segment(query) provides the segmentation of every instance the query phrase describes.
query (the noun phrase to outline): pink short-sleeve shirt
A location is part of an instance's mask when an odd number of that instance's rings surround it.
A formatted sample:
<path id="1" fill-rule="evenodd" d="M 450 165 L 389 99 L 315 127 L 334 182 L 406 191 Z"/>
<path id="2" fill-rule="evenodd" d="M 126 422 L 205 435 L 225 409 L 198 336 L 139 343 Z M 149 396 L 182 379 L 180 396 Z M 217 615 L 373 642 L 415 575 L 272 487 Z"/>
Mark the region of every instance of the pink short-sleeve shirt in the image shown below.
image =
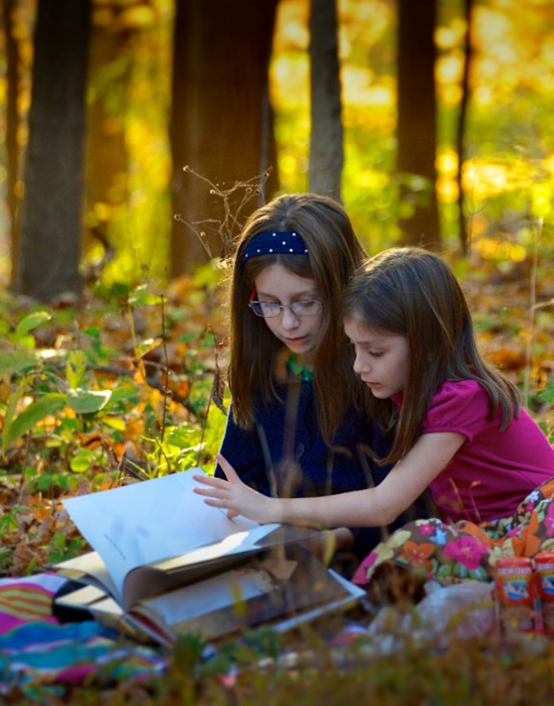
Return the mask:
<path id="1" fill-rule="evenodd" d="M 429 486 L 434 502 L 453 521 L 465 519 L 481 522 L 511 515 L 527 494 L 554 475 L 554 449 L 540 428 L 523 408 L 505 431 L 499 431 L 500 415 L 489 421 L 489 398 L 484 388 L 474 380 L 445 382 L 433 397 L 422 427 L 422 433 L 453 432 L 462 434 L 466 439 L 450 463 Z"/>

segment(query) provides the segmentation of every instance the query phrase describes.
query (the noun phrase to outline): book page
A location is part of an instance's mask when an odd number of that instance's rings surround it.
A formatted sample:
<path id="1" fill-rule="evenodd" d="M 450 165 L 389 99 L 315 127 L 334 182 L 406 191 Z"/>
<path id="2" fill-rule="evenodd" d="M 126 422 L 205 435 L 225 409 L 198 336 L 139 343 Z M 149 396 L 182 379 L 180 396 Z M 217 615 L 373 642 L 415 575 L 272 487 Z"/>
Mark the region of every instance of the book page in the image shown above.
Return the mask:
<path id="1" fill-rule="evenodd" d="M 55 568 L 63 574 L 75 580 L 80 580 L 85 575 L 94 579 L 93 584 L 99 586 L 119 600 L 119 595 L 118 590 L 104 563 L 97 552 L 89 552 L 85 554 L 56 564 Z"/>
<path id="2" fill-rule="evenodd" d="M 114 597 L 122 603 L 124 579 L 129 571 L 142 565 L 181 555 L 222 540 L 232 535 L 238 534 L 235 551 L 247 550 L 254 542 L 275 529 L 276 525 L 261 526 L 242 517 L 229 519 L 222 510 L 205 505 L 203 497 L 193 493 L 193 473 L 203 473 L 200 468 L 178 473 L 86 495 L 64 499 L 63 504 L 82 535 L 99 555 L 113 581 Z M 248 533 L 255 528 L 256 532 L 251 538 Z"/>
<path id="3" fill-rule="evenodd" d="M 352 606 L 365 596 L 365 591 L 325 567 L 307 551 L 297 546 L 286 547 L 284 554 L 276 556 L 270 551 L 265 557 L 257 555 L 242 565 L 150 599 L 140 601 L 132 606 L 128 618 L 164 645 L 171 646 L 181 633 L 199 633 L 204 640 L 218 639 L 242 630 L 247 627 L 253 628 L 265 624 L 278 631 L 288 630 L 304 623 Z"/>
<path id="4" fill-rule="evenodd" d="M 169 626 L 192 619 L 223 607 L 233 607 L 240 611 L 239 603 L 253 597 L 271 592 L 274 588 L 274 583 L 270 574 L 266 571 L 247 566 L 222 573 L 211 577 L 198 583 L 185 586 L 133 606 L 132 610 L 140 612 L 142 606 L 146 607 L 156 616 L 164 621 Z"/>

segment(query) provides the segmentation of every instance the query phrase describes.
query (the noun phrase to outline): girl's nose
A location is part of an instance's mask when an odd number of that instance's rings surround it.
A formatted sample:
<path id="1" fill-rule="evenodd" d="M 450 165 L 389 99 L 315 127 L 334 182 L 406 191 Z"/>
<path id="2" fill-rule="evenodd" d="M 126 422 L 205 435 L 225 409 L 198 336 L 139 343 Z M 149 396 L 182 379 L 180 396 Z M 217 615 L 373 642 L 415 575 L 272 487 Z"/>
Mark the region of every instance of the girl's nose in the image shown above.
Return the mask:
<path id="1" fill-rule="evenodd" d="M 364 360 L 360 354 L 356 353 L 353 367 L 355 374 L 361 374 L 364 372 L 369 372 L 369 367 L 366 360 Z"/>
<path id="2" fill-rule="evenodd" d="M 281 315 L 282 316 L 281 323 L 282 327 L 286 329 L 290 329 L 295 328 L 298 324 L 298 318 L 293 312 L 291 308 L 284 308 Z"/>

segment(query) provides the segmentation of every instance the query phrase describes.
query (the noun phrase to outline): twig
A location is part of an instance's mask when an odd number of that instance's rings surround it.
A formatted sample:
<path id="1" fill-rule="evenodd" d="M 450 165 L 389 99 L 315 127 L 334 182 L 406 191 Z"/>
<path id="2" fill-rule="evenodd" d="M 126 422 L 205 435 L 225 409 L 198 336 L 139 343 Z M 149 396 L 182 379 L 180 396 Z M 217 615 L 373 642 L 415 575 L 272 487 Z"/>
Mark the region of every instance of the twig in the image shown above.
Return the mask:
<path id="1" fill-rule="evenodd" d="M 198 237 L 209 258 L 214 259 L 208 244 L 204 239 L 205 233 L 202 228 L 207 225 L 214 225 L 221 238 L 222 244 L 221 260 L 227 259 L 232 251 L 233 235 L 235 231 L 241 229 L 242 225 L 239 219 L 243 210 L 250 199 L 263 193 L 265 184 L 271 171 L 270 167 L 263 173 L 245 181 L 236 182 L 229 189 L 222 189 L 212 182 L 206 177 L 196 172 L 188 166 L 184 166 L 183 170 L 205 183 L 210 194 L 221 198 L 224 212 L 223 220 L 208 219 L 192 222 L 185 220 L 181 214 L 175 214 L 174 219 L 183 224 Z M 237 207 L 231 207 L 231 197 L 240 194 L 240 200 Z"/>
<path id="2" fill-rule="evenodd" d="M 538 265 L 539 249 L 539 245 L 542 232 L 543 218 L 539 217 L 536 223 L 530 280 L 529 326 L 529 331 L 527 339 L 525 360 L 526 359 L 525 369 L 523 398 L 525 407 L 529 407 L 529 397 L 531 373 L 532 353 L 532 346 L 534 341 L 535 329 L 536 295 L 536 284 Z"/>

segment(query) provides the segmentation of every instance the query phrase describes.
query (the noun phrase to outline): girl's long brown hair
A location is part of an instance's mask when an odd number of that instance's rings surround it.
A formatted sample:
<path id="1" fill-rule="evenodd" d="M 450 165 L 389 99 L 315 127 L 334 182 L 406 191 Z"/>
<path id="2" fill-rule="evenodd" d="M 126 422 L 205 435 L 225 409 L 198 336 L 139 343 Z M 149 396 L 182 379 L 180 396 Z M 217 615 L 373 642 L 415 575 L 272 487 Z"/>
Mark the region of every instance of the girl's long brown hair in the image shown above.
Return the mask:
<path id="1" fill-rule="evenodd" d="M 283 346 L 268 328 L 264 320 L 254 315 L 247 305 L 253 289 L 256 276 L 266 267 L 278 263 L 296 275 L 313 279 L 319 289 L 324 305 L 321 337 L 314 361 L 316 397 L 320 426 L 326 439 L 330 440 L 348 406 L 362 404 L 364 392 L 354 374 L 346 353 L 347 341 L 341 320 L 341 297 L 347 282 L 366 257 L 366 253 L 354 233 L 350 220 L 341 205 L 330 198 L 310 193 L 282 195 L 256 211 L 249 219 L 237 243 L 232 267 L 229 294 L 230 328 L 230 352 L 228 378 L 233 404 L 234 420 L 246 429 L 254 424 L 254 399 L 259 393 L 267 403 L 276 396 L 273 377 L 277 353 Z M 250 240 L 259 233 L 271 230 L 289 230 L 298 232 L 308 247 L 309 255 L 262 255 L 243 262 L 243 253 Z"/>
<path id="2" fill-rule="evenodd" d="M 412 448 L 420 434 L 423 420 L 433 396 L 444 381 L 477 380 L 485 389 L 490 399 L 490 420 L 501 410 L 501 429 L 505 429 L 519 410 L 519 398 L 517 388 L 484 360 L 478 352 L 469 307 L 458 282 L 448 265 L 437 255 L 420 248 L 392 248 L 368 260 L 354 277 L 346 291 L 343 303 L 344 319 L 356 319 L 367 326 L 407 336 L 409 348 L 409 366 L 399 418 L 396 405 L 390 400 L 380 400 L 370 395 L 369 404 L 370 414 L 385 427 L 396 425 L 395 440 L 391 451 L 383 463 L 400 460 Z"/>

